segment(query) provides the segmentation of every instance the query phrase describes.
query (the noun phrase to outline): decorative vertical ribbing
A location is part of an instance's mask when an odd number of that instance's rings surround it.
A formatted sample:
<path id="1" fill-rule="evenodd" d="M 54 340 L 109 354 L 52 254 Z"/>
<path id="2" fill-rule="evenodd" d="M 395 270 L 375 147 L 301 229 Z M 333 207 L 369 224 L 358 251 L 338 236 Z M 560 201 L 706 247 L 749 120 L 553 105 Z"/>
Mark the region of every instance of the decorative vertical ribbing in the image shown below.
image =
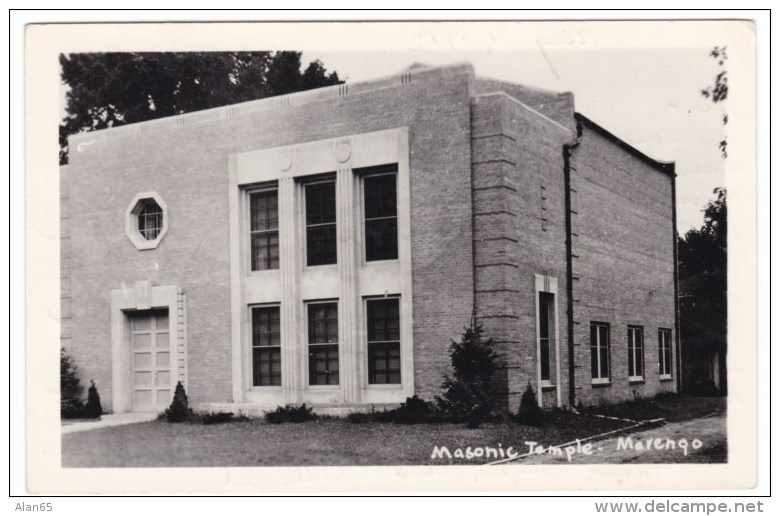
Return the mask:
<path id="1" fill-rule="evenodd" d="M 186 388 L 186 348 L 185 305 L 185 297 L 182 287 L 177 287 L 177 300 L 175 324 L 177 343 L 177 351 L 178 379 Z"/>
<path id="2" fill-rule="evenodd" d="M 288 177 L 279 179 L 278 201 L 279 211 L 279 254 L 282 289 L 280 309 L 280 317 L 282 344 L 282 386 L 285 402 L 293 404 L 298 403 L 302 390 L 299 368 L 300 355 L 298 347 L 305 345 L 299 337 L 297 329 L 298 325 L 298 307 L 299 303 L 297 289 L 299 269 L 297 260 L 296 231 L 296 198 L 295 183 L 293 179 Z"/>
<path id="3" fill-rule="evenodd" d="M 359 402 L 359 394 L 360 390 L 359 379 L 358 347 L 359 343 L 359 323 L 357 319 L 358 299 L 355 212 L 355 184 L 356 180 L 351 169 L 339 169 L 337 173 L 337 226 L 338 258 L 340 289 L 339 311 L 340 329 L 340 381 L 345 402 L 350 403 Z"/>

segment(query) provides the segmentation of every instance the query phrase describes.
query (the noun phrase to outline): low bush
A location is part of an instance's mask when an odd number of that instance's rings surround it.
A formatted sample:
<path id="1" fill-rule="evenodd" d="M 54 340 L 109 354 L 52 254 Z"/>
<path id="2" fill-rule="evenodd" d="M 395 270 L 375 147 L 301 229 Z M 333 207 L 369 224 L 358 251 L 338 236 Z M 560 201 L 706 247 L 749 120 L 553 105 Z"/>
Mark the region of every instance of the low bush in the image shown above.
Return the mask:
<path id="1" fill-rule="evenodd" d="M 538 403 L 535 391 L 529 382 L 525 390 L 522 395 L 520 406 L 517 415 L 517 420 L 520 424 L 537 427 L 542 426 L 543 420 L 543 413 Z"/>
<path id="2" fill-rule="evenodd" d="M 274 411 L 266 412 L 264 414 L 264 418 L 267 422 L 272 424 L 291 423 L 299 423 L 318 419 L 318 415 L 314 414 L 312 408 L 307 408 L 304 402 L 301 406 L 285 405 L 284 407 L 278 406 Z"/>
<path id="3" fill-rule="evenodd" d="M 237 419 L 232 412 L 217 412 L 215 413 L 210 413 L 204 414 L 200 417 L 202 424 L 206 425 L 215 424 L 219 424 L 231 422 Z"/>
<path id="4" fill-rule="evenodd" d="M 355 412 L 347 415 L 347 421 L 358 424 L 377 423 L 413 424 L 436 423 L 444 421 L 445 416 L 440 412 L 430 403 L 423 400 L 416 395 L 406 399 L 399 407 L 389 410 L 376 411 L 373 406 L 369 412 Z"/>

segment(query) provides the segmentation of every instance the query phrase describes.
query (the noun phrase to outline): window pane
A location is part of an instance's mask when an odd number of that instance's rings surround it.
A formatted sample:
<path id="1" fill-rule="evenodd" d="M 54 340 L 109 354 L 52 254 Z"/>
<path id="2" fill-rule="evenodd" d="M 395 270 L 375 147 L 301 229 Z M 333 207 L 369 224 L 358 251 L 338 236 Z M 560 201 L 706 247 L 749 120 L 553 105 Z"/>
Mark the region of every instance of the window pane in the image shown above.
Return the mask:
<path id="1" fill-rule="evenodd" d="M 252 347 L 269 346 L 277 346 L 280 344 L 279 337 L 279 306 L 270 306 L 268 307 L 256 307 L 252 308 Z"/>
<path id="2" fill-rule="evenodd" d="M 545 338 L 540 340 L 540 354 L 541 376 L 541 380 L 550 380 L 550 359 L 549 340 Z"/>
<path id="3" fill-rule="evenodd" d="M 137 212 L 138 230 L 145 239 L 150 240 L 156 239 L 162 228 L 163 215 L 162 210 L 158 204 L 152 199 L 145 199 L 140 202 L 140 207 Z"/>
<path id="4" fill-rule="evenodd" d="M 545 339 L 549 338 L 549 301 L 550 303 L 549 295 L 545 295 L 548 293 L 540 292 L 539 295 L 539 330 L 540 338 Z"/>
<path id="5" fill-rule="evenodd" d="M 397 219 L 394 217 L 385 219 L 366 220 L 365 225 L 366 253 L 366 261 L 398 259 Z"/>
<path id="6" fill-rule="evenodd" d="M 400 340 L 399 300 L 394 298 L 383 300 L 367 300 L 368 338 L 368 342 L 385 341 L 391 341 Z"/>
<path id="7" fill-rule="evenodd" d="M 595 324 L 590 326 L 591 340 L 591 372 L 592 378 L 599 378 L 599 374 L 598 347 L 598 340 L 597 342 L 598 334 L 598 328 Z"/>
<path id="8" fill-rule="evenodd" d="M 388 217 L 396 217 L 397 211 L 396 174 L 384 174 L 386 175 L 370 176 L 364 178 L 365 206 L 365 214 L 366 218 Z"/>
<path id="9" fill-rule="evenodd" d="M 313 345 L 309 347 L 309 381 L 311 385 L 338 385 L 339 381 L 338 374 L 338 345 Z"/>
<path id="10" fill-rule="evenodd" d="M 601 375 L 600 377 L 604 379 L 609 379 L 609 346 L 600 346 L 600 361 Z"/>
<path id="11" fill-rule="evenodd" d="M 363 179 L 364 197 L 365 231 L 366 261 L 398 259 L 397 196 L 396 187 L 397 173 L 367 176 Z"/>
<path id="12" fill-rule="evenodd" d="M 277 386 L 281 385 L 281 353 L 279 347 L 258 347 L 253 349 L 253 386 Z"/>
<path id="13" fill-rule="evenodd" d="M 309 343 L 313 344 L 318 343 L 334 343 L 338 342 L 338 307 L 337 303 L 328 303 L 324 304 L 308 304 L 308 311 Z"/>
<path id="14" fill-rule="evenodd" d="M 643 338 L 643 329 L 636 329 L 636 372 L 637 376 L 644 376 L 644 361 Z"/>
<path id="15" fill-rule="evenodd" d="M 369 384 L 387 384 L 400 383 L 400 343 L 369 343 L 368 349 L 369 355 Z"/>
<path id="16" fill-rule="evenodd" d="M 251 231 L 255 231 L 274 230 L 278 229 L 278 208 L 277 191 L 258 192 L 250 195 L 250 219 Z"/>
<path id="17" fill-rule="evenodd" d="M 315 224 L 336 223 L 335 181 L 328 182 L 310 184 L 306 185 L 305 193 L 306 197 L 306 224 L 309 225 Z"/>
<path id="18" fill-rule="evenodd" d="M 399 302 L 397 298 L 367 300 L 367 327 L 369 384 L 396 384 L 401 382 L 400 366 L 400 333 Z"/>
<path id="19" fill-rule="evenodd" d="M 313 226 L 307 228 L 307 265 L 311 266 L 337 263 L 336 228 L 335 223 L 322 226 Z"/>

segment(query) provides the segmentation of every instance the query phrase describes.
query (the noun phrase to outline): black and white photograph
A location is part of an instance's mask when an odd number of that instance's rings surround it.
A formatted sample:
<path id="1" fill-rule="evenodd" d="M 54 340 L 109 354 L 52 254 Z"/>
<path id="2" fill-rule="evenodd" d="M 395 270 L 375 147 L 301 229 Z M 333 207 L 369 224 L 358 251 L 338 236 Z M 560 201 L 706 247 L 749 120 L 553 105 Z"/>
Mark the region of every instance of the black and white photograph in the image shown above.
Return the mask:
<path id="1" fill-rule="evenodd" d="M 455 476 L 481 465 L 486 489 L 523 489 L 513 479 L 560 475 L 563 487 L 593 489 L 600 473 L 609 487 L 670 486 L 680 478 L 692 489 L 754 486 L 757 344 L 755 321 L 755 26 L 749 21 L 698 21 L 231 24 L 40 25 L 28 28 L 28 67 L 41 66 L 50 108 L 38 124 L 51 134 L 56 117 L 60 149 L 48 144 L 30 163 L 28 225 L 52 222 L 28 273 L 44 270 L 48 286 L 28 285 L 28 298 L 49 288 L 45 315 L 27 312 L 47 340 L 27 338 L 28 401 L 28 433 L 41 447 L 27 450 L 29 484 L 42 492 L 197 492 L 198 486 L 155 483 L 168 468 L 184 468 L 196 477 L 227 470 L 245 480 L 307 474 L 316 479 L 343 474 L 351 481 L 383 472 L 407 487 L 417 474 Z M 640 465 L 658 473 L 624 477 L 620 470 Z M 46 368 L 31 368 L 30 357 L 40 357 Z M 124 482 L 131 471 L 142 483 Z"/>

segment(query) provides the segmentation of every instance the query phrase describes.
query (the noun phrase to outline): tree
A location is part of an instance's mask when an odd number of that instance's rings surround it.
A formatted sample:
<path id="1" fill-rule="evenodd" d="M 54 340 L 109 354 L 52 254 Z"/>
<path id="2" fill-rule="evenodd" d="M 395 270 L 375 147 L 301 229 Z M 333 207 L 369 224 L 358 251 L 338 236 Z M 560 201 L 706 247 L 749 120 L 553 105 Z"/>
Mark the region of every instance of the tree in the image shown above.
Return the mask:
<path id="1" fill-rule="evenodd" d="M 91 384 L 88 390 L 87 402 L 84 408 L 83 417 L 90 419 L 100 419 L 102 412 L 102 408 L 100 398 L 96 387 L 94 381 L 91 380 Z"/>
<path id="2" fill-rule="evenodd" d="M 80 418 L 84 407 L 81 398 L 83 392 L 83 388 L 77 374 L 77 368 L 72 358 L 66 352 L 64 348 L 61 348 L 60 363 L 60 383 L 61 405 L 61 418 L 65 419 Z"/>
<path id="3" fill-rule="evenodd" d="M 189 407 L 188 400 L 185 390 L 181 382 L 179 381 L 176 386 L 173 399 L 171 405 L 165 410 L 164 414 L 167 421 L 173 423 L 177 423 L 186 421 L 191 418 L 192 412 Z"/>
<path id="4" fill-rule="evenodd" d="M 725 392 L 725 358 L 727 347 L 727 216 L 726 189 L 719 188 L 714 190 L 715 198 L 704 208 L 704 223 L 701 228 L 688 231 L 678 242 L 681 338 L 683 342 L 683 359 L 686 363 L 686 388 L 690 390 L 693 384 L 702 380 L 696 366 L 716 352 L 719 356 L 722 375 L 721 391 Z"/>
<path id="5" fill-rule="evenodd" d="M 102 129 L 257 99 L 343 83 L 336 72 L 328 72 L 320 61 L 313 61 L 301 73 L 301 52 L 281 51 L 275 52 L 105 53 L 60 54 L 61 77 L 68 90 L 66 94 L 66 114 L 59 128 L 60 150 L 60 164 L 67 164 L 67 137 L 78 132 Z"/>
<path id="6" fill-rule="evenodd" d="M 720 47 L 715 46 L 710 52 L 710 56 L 714 58 L 718 63 L 720 70 L 716 76 L 713 85 L 705 88 L 701 90 L 701 95 L 712 100 L 713 103 L 722 103 L 728 98 L 728 75 L 724 65 L 727 60 L 726 46 Z M 727 138 L 724 136 L 723 140 L 718 144 L 723 158 L 727 158 Z M 724 126 L 728 123 L 728 116 L 725 112 L 722 116 L 722 122 Z"/>
<path id="7" fill-rule="evenodd" d="M 543 417 L 542 411 L 538 403 L 536 394 L 529 380 L 525 390 L 522 395 L 520 405 L 518 410 L 517 419 L 519 423 L 530 426 L 541 426 Z"/>
<path id="8" fill-rule="evenodd" d="M 465 328 L 459 342 L 451 341 L 449 353 L 453 370 L 453 376 L 446 375 L 442 387 L 445 391 L 442 397 L 437 397 L 437 402 L 442 411 L 458 419 L 466 419 L 470 428 L 477 428 L 484 419 L 496 410 L 496 395 L 494 391 L 493 379 L 499 357 L 493 350 L 493 343 L 491 338 L 484 339 L 482 327 L 473 321 L 471 327 Z"/>

